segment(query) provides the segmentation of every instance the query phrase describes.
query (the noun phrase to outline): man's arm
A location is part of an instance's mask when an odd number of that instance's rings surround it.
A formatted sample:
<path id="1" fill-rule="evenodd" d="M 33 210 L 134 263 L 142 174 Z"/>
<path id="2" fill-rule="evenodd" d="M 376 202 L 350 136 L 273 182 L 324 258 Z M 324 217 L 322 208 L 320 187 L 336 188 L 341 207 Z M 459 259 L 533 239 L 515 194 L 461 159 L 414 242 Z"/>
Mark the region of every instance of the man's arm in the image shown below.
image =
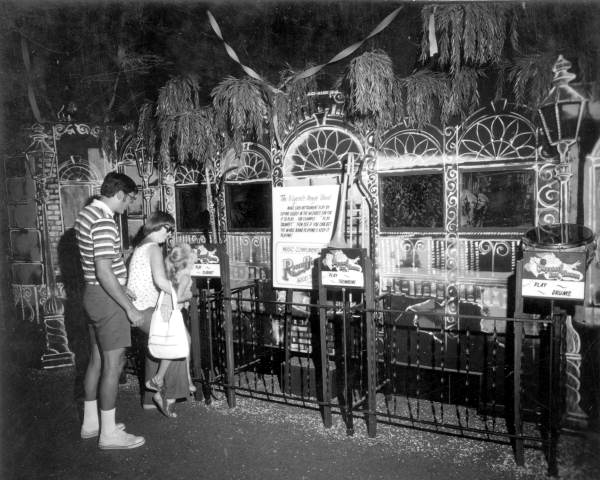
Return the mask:
<path id="1" fill-rule="evenodd" d="M 124 309 L 130 321 L 135 327 L 143 321 L 143 314 L 135 308 L 127 296 L 123 288 L 119 283 L 112 269 L 112 259 L 108 258 L 97 258 L 95 261 L 96 275 L 100 284 L 109 296 Z"/>

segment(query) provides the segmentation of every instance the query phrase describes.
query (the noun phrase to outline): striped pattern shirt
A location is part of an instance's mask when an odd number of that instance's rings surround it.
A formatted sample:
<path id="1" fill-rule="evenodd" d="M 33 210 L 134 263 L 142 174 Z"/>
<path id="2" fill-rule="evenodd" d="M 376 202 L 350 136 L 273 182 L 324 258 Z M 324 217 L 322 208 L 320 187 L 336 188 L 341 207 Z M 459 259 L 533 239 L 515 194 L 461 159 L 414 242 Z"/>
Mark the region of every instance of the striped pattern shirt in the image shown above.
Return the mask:
<path id="1" fill-rule="evenodd" d="M 127 277 L 127 272 L 122 255 L 120 234 L 111 209 L 101 200 L 95 199 L 92 203 L 81 210 L 75 222 L 75 229 L 84 275 L 85 283 L 98 285 L 99 283 L 96 273 L 94 261 L 100 258 L 112 259 L 112 269 L 120 284 L 125 285 Z"/>

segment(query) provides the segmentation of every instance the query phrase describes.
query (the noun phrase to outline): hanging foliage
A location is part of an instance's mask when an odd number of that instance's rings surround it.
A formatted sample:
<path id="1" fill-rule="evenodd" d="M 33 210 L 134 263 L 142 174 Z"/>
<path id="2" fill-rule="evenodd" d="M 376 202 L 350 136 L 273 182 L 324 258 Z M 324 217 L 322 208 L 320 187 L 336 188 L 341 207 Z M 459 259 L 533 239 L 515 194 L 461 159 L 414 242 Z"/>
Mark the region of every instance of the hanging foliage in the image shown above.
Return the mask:
<path id="1" fill-rule="evenodd" d="M 427 6 L 422 9 L 423 34 L 421 44 L 421 61 L 426 62 L 429 57 L 429 40 L 430 16 L 434 14 L 435 33 L 438 40 L 439 55 L 438 62 L 442 68 L 449 68 L 452 73 L 456 72 L 466 65 L 485 65 L 498 63 L 504 55 L 507 40 L 514 50 L 518 50 L 518 37 L 516 25 L 516 17 L 513 5 L 501 3 L 475 3 Z"/>
<path id="2" fill-rule="evenodd" d="M 370 127 L 379 132 L 392 126 L 397 116 L 398 85 L 394 74 L 392 61 L 388 54 L 379 49 L 375 51 L 366 52 L 352 60 L 347 69 L 343 83 L 347 85 L 349 92 L 348 98 L 350 115 L 355 116 L 358 123 L 365 120 Z"/>
<path id="3" fill-rule="evenodd" d="M 309 105 L 310 99 L 307 94 L 318 90 L 316 77 L 315 75 L 297 80 L 292 80 L 298 73 L 314 66 L 315 65 L 311 63 L 306 65 L 303 69 L 296 71 L 289 66 L 280 73 L 280 91 L 275 93 L 272 100 L 272 108 L 273 118 L 276 120 L 272 126 L 273 130 L 278 139 L 281 139 L 291 127 L 301 119 L 299 116 L 305 108 L 312 112 Z"/>
<path id="4" fill-rule="evenodd" d="M 204 107 L 200 105 L 201 92 L 197 77 L 193 76 L 171 78 L 159 91 L 156 112 L 160 137 L 160 157 L 165 166 L 170 163 L 171 152 L 173 148 L 180 163 L 199 168 L 206 162 L 211 162 L 216 152 L 219 133 L 216 126 L 215 117 L 212 107 Z"/>
<path id="5" fill-rule="evenodd" d="M 513 86 L 513 91 L 516 102 L 528 105 L 535 110 L 537 109 L 542 101 L 548 93 L 552 80 L 553 74 L 552 70 L 553 64 L 556 60 L 556 55 L 553 53 L 545 52 L 533 54 L 522 55 L 515 58 L 514 63 L 508 70 L 508 80 Z"/>
<path id="6" fill-rule="evenodd" d="M 453 116 L 459 116 L 461 121 L 475 111 L 479 105 L 480 94 L 478 87 L 478 80 L 483 74 L 483 70 L 474 68 L 464 67 L 450 75 L 450 90 L 442 106 L 442 122 L 445 123 Z"/>
<path id="7" fill-rule="evenodd" d="M 211 91 L 218 127 L 225 134 L 232 135 L 235 149 L 240 152 L 242 142 L 246 139 L 251 138 L 260 139 L 265 132 L 265 120 L 270 110 L 270 104 L 268 95 L 260 83 L 249 77 L 240 79 L 228 76 Z"/>
<path id="8" fill-rule="evenodd" d="M 421 127 L 427 123 L 431 123 L 437 111 L 442 111 L 442 123 L 446 123 L 449 117 L 449 112 L 452 106 L 448 101 L 450 97 L 450 80 L 448 75 L 444 73 L 432 71 L 428 69 L 424 69 L 413 73 L 407 77 L 398 80 L 403 93 L 405 116 L 407 123 L 414 126 Z"/>
<path id="9" fill-rule="evenodd" d="M 142 139 L 148 155 L 152 158 L 155 156 L 158 136 L 158 127 L 155 113 L 156 105 L 152 102 L 146 102 L 141 107 L 138 120 L 137 137 Z"/>

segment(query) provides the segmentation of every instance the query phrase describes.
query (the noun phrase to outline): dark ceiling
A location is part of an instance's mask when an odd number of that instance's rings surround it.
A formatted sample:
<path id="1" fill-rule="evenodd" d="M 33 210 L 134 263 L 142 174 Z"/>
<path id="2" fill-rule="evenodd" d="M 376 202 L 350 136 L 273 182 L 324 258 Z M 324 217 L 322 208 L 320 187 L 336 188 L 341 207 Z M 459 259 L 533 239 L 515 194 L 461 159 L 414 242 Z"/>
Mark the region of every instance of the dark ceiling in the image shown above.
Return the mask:
<path id="1" fill-rule="evenodd" d="M 386 16 L 400 6 L 402 10 L 388 28 L 367 41 L 351 56 L 325 68 L 318 75 L 319 88 L 330 89 L 352 58 L 368 50 L 382 49 L 392 58 L 396 75 L 403 77 L 422 65 L 418 61 L 422 31 L 421 8 L 429 2 L 399 1 L 168 1 L 22 1 L 0 1 L 0 31 L 2 46 L 3 111 L 5 120 L 24 124 L 35 120 L 30 106 L 33 93 L 43 120 L 55 120 L 60 110 L 71 102 L 77 105 L 76 118 L 83 121 L 128 122 L 136 119 L 140 105 L 147 99 L 156 100 L 158 90 L 172 76 L 192 73 L 199 76 L 206 102 L 210 102 L 210 90 L 228 75 L 240 77 L 245 73 L 228 55 L 209 23 L 206 12 L 210 10 L 219 24 L 225 39 L 238 54 L 241 61 L 255 70 L 268 82 L 276 86 L 284 69 L 303 70 L 307 65 L 325 63 L 346 47 L 365 38 Z M 503 2 L 513 4 L 522 18 L 535 27 L 520 31 L 522 49 L 549 49 L 579 53 L 587 44 L 597 59 L 600 38 L 593 20 L 599 18 L 595 2 Z"/>

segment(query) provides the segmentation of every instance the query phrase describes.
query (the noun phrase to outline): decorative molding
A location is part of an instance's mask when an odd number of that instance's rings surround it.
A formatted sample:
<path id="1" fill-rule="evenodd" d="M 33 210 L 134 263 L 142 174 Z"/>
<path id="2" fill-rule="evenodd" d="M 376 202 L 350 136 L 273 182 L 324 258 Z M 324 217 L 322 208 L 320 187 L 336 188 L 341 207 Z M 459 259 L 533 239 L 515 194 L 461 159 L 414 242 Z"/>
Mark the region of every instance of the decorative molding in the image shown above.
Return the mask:
<path id="1" fill-rule="evenodd" d="M 53 127 L 54 136 L 55 140 L 59 140 L 63 135 L 90 135 L 94 137 L 99 139 L 102 133 L 103 129 L 102 127 L 95 125 L 91 125 L 80 123 L 67 123 L 69 124 L 55 123 Z"/>

